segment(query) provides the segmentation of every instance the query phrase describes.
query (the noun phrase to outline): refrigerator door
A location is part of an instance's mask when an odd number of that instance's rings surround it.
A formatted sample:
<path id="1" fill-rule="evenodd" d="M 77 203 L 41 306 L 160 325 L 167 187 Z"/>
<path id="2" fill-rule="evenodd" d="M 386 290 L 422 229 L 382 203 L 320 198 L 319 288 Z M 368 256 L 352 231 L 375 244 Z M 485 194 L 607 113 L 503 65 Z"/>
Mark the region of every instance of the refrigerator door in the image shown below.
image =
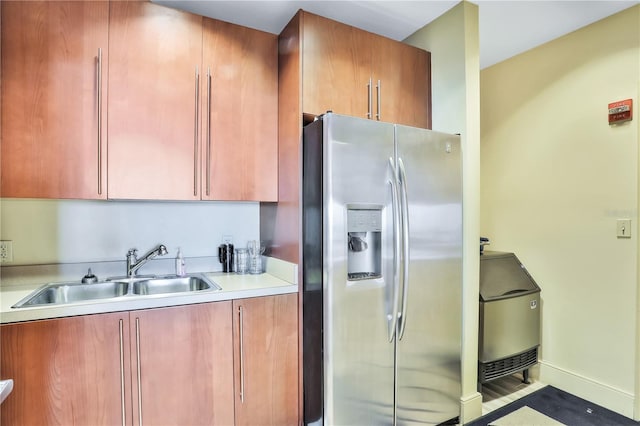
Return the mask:
<path id="1" fill-rule="evenodd" d="M 323 146 L 323 299 L 324 384 L 324 425 L 392 424 L 394 411 L 394 346 L 392 321 L 394 284 L 398 277 L 394 259 L 394 235 L 392 199 L 392 159 L 394 154 L 393 125 L 362 119 L 331 114 L 323 116 L 324 123 Z"/>
<path id="2" fill-rule="evenodd" d="M 408 241 L 404 241 L 408 268 L 402 275 L 402 304 L 397 346 L 397 424 L 438 424 L 459 416 L 461 381 L 462 224 L 462 189 L 460 143 L 458 136 L 397 125 L 396 130 L 397 161 L 401 184 L 401 193 L 406 195 L 404 204 L 408 207 Z"/>

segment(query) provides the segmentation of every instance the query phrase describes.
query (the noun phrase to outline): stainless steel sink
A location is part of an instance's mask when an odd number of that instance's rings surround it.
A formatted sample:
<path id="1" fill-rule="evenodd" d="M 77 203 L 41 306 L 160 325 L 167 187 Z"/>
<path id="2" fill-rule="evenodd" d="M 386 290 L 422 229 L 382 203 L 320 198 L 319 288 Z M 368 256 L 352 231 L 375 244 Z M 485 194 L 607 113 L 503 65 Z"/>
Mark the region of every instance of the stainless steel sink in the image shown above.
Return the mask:
<path id="1" fill-rule="evenodd" d="M 28 307 L 42 305 L 65 304 L 84 301 L 115 298 L 126 295 L 128 292 L 129 283 L 125 282 L 100 282 L 91 284 L 71 283 L 49 284 L 37 290 L 12 307 Z"/>
<path id="2" fill-rule="evenodd" d="M 213 291 L 222 290 L 219 286 L 207 279 L 203 274 L 191 274 L 184 277 L 175 276 L 119 278 L 103 282 L 91 283 L 56 283 L 48 284 L 36 290 L 13 306 L 13 308 L 21 308 L 62 304 L 102 301 L 113 299 L 123 300 L 123 298 L 198 292 L 203 291 Z"/>
<path id="3" fill-rule="evenodd" d="M 132 293 L 139 295 L 151 295 L 173 293 L 191 292 L 207 290 L 214 288 L 217 290 L 221 289 L 214 284 L 206 280 L 199 276 L 188 276 L 184 277 L 166 277 L 137 281 L 132 284 Z"/>

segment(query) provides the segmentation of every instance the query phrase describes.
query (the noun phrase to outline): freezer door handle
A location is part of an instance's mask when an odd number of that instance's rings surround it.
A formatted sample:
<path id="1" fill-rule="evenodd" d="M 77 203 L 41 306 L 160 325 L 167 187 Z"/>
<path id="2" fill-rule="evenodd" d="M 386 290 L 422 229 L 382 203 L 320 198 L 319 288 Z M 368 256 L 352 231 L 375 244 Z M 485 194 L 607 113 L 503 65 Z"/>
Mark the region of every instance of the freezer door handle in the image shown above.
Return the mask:
<path id="1" fill-rule="evenodd" d="M 398 324 L 397 324 L 399 313 L 399 305 L 400 285 L 399 273 L 401 265 L 401 258 L 400 253 L 401 249 L 400 202 L 396 169 L 393 158 L 389 158 L 389 163 L 391 171 L 391 177 L 388 182 L 391 188 L 392 200 L 393 226 L 393 297 L 391 313 L 387 315 L 389 342 L 393 341 Z"/>
<path id="2" fill-rule="evenodd" d="M 409 240 L 409 221 L 406 174 L 403 161 L 400 157 L 398 160 L 398 166 L 401 207 L 402 239 L 402 309 L 399 318 L 399 340 L 402 340 L 404 334 L 407 318 L 408 289 L 410 281 L 409 276 L 410 247 Z"/>

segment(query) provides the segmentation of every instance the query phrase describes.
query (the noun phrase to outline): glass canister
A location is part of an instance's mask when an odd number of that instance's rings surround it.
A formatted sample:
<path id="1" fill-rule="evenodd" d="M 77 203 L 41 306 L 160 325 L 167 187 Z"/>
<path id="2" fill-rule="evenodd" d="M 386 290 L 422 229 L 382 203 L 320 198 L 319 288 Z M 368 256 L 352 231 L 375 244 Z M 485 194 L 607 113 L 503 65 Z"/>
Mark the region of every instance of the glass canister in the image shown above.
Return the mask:
<path id="1" fill-rule="evenodd" d="M 239 274 L 245 274 L 249 273 L 249 254 L 247 248 L 237 248 L 235 251 L 235 257 L 236 265 L 235 272 Z"/>
<path id="2" fill-rule="evenodd" d="M 248 241 L 248 247 L 250 262 L 249 273 L 254 274 L 261 274 L 263 271 L 262 259 L 262 255 L 265 251 L 265 247 L 263 242 L 254 240 Z"/>

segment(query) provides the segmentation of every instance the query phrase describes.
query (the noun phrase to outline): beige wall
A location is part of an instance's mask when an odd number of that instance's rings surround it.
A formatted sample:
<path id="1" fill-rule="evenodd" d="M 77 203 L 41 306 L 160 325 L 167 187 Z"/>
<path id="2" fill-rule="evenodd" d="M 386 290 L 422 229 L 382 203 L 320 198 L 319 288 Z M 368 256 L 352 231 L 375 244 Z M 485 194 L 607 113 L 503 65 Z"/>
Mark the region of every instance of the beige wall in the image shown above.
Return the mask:
<path id="1" fill-rule="evenodd" d="M 629 416 L 633 417 L 636 370 L 636 309 L 638 278 L 638 102 L 640 67 L 640 5 L 481 71 L 481 233 L 491 239 L 491 250 L 514 251 L 542 288 L 542 339 L 540 380 Z M 607 121 L 607 103 L 633 98 L 635 116 L 631 122 L 611 127 Z M 620 218 L 632 219 L 632 239 L 616 239 L 616 220 Z"/>
<path id="2" fill-rule="evenodd" d="M 463 227 L 464 231 L 463 250 L 463 326 L 461 420 L 467 422 L 481 415 L 482 403 L 481 396 L 477 391 L 478 316 L 479 226 L 480 191 L 479 182 L 480 171 L 479 63 L 478 18 L 478 6 L 467 2 L 461 2 L 442 16 L 408 38 L 405 42 L 429 51 L 432 55 L 432 86 L 433 130 L 461 134 L 463 155 Z"/>

